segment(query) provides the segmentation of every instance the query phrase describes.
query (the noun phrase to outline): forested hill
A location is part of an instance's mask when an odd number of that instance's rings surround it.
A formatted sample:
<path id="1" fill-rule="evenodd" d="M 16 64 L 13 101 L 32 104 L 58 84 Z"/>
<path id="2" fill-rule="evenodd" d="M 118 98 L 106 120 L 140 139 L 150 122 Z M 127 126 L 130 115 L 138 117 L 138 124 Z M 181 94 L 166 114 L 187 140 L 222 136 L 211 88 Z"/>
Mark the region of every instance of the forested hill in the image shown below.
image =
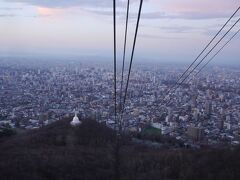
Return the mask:
<path id="1" fill-rule="evenodd" d="M 114 131 L 92 120 L 87 120 L 83 121 L 82 125 L 74 128 L 69 125 L 70 119 L 65 119 L 37 130 L 32 130 L 24 133 L 11 136 L 0 141 L 0 175 L 1 179 L 18 180 L 22 179 L 27 180 L 46 180 L 50 179 L 63 180 L 70 180 L 74 179 L 79 180 L 112 180 L 116 179 L 115 172 L 116 163 L 115 144 L 115 135 Z M 121 145 L 119 157 L 119 179 L 128 180 L 157 180 L 161 179 L 168 180 L 175 180 L 179 179 L 184 180 L 204 180 L 202 179 L 233 180 L 240 179 L 240 149 L 228 150 L 220 150 L 212 149 L 204 150 L 166 149 L 152 148 L 142 145 L 134 144 L 129 136 L 123 136 L 120 145 Z"/>

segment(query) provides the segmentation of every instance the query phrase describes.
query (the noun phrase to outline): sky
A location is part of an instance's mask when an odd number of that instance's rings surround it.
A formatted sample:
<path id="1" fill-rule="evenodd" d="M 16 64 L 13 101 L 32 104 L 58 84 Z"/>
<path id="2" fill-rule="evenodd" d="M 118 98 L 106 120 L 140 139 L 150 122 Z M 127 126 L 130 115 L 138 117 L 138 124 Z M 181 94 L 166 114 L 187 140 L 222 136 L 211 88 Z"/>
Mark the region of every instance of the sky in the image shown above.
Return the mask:
<path id="1" fill-rule="evenodd" d="M 66 56 L 76 55 L 77 56 L 90 56 L 113 57 L 113 35 L 112 0 L 0 0 L 0 51 L 1 55 L 13 55 L 24 54 L 29 55 L 40 54 Z M 191 62 L 201 51 L 226 21 L 240 5 L 240 0 L 144 0 L 135 54 L 135 57 L 139 59 L 163 61 Z M 118 59 L 120 60 L 122 55 L 127 0 L 117 0 L 117 37 Z M 240 41 L 240 33 L 223 51 L 215 61 L 231 61 L 238 62 L 240 55 L 239 49 Z M 130 16 L 127 52 L 129 58 L 133 40 L 139 3 L 139 0 L 130 0 Z M 231 34 L 227 37 L 225 41 L 235 32 L 240 28 L 240 23 L 238 23 Z M 240 18 L 240 11 L 233 20 Z M 228 27 L 234 23 L 234 21 Z"/>

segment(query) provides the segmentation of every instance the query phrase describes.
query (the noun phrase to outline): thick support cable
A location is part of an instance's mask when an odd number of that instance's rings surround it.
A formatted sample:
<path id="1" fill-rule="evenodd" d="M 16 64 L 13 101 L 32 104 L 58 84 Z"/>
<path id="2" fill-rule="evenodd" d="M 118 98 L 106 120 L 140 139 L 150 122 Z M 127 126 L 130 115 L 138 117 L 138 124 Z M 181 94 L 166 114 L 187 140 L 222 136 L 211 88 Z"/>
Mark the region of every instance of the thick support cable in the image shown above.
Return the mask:
<path id="1" fill-rule="evenodd" d="M 177 86 L 173 89 L 173 92 L 175 92 L 177 88 L 181 86 L 183 83 L 194 71 L 206 58 L 217 46 L 225 37 L 235 26 L 240 20 L 240 18 L 238 18 L 238 19 L 230 28 L 221 38 L 211 49 L 201 60 L 189 73 Z M 169 102 L 166 104 L 169 104 L 170 100 Z"/>
<path id="2" fill-rule="evenodd" d="M 211 49 L 201 60 L 189 73 L 181 82 L 177 87 L 179 87 L 192 73 L 206 58 L 217 46 L 225 37 L 235 26 L 240 20 L 240 18 L 238 18 L 238 19 L 231 27 L 222 37 Z"/>
<path id="3" fill-rule="evenodd" d="M 187 72 L 194 64 L 205 51 L 211 44 L 222 31 L 230 21 L 235 15 L 239 10 L 240 8 L 239 6 L 237 9 L 226 22 L 222 27 L 212 39 L 201 52 L 197 57 L 189 66 L 185 71 L 179 78 L 175 85 L 177 85 L 180 80 Z"/>
<path id="4" fill-rule="evenodd" d="M 164 103 L 164 100 L 169 93 L 176 87 L 182 78 L 183 77 L 184 77 L 189 70 L 195 63 L 199 58 L 206 50 L 217 37 L 222 31 L 230 21 L 240 9 L 240 5 L 237 9 L 230 17 L 217 33 L 205 47 L 197 57 L 188 67 L 182 74 L 178 79 L 174 85 L 170 88 L 168 90 L 166 94 L 167 94 L 160 103 L 160 104 Z"/>
<path id="5" fill-rule="evenodd" d="M 116 0 L 113 0 L 113 29 L 114 33 L 113 31 L 114 35 L 114 109 L 115 123 L 117 127 L 118 122 L 117 121 L 117 84 L 116 80 L 117 82 L 116 73 L 116 65 L 117 67 L 116 60 Z M 117 128 L 116 126 L 115 128 Z"/>
<path id="6" fill-rule="evenodd" d="M 207 62 L 207 63 L 204 64 L 194 76 L 198 75 L 213 59 L 228 45 L 232 40 L 240 31 L 240 29 L 237 31 L 236 31 L 232 37 L 218 50 Z"/>
<path id="7" fill-rule="evenodd" d="M 121 79 L 120 94 L 120 113 L 122 109 L 122 104 L 123 84 L 124 74 L 125 64 L 126 50 L 127 40 L 128 28 L 129 12 L 130 0 L 128 0 L 127 5 L 127 13 L 126 18 L 125 33 L 124 46 L 123 55 L 122 68 L 121 75 Z"/>
<path id="8" fill-rule="evenodd" d="M 139 23 L 140 21 L 142 8 L 143 0 L 140 0 L 139 10 L 138 15 L 137 22 L 136 26 L 134 39 L 132 51 L 131 56 L 129 68 L 128 74 L 127 81 L 125 89 L 125 92 L 123 101 L 121 114 L 121 118 L 122 120 L 123 111 L 124 113 L 125 106 L 127 95 L 129 83 L 131 72 L 132 65 L 135 49 L 136 41 L 138 33 Z"/>

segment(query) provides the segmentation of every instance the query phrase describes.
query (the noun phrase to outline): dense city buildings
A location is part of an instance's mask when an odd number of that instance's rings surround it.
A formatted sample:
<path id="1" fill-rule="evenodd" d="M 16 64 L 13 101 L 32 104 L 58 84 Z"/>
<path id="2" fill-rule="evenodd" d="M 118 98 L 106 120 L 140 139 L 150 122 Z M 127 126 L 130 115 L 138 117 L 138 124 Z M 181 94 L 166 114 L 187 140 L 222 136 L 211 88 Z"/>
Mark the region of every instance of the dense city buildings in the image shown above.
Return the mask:
<path id="1" fill-rule="evenodd" d="M 206 69 L 196 77 L 192 77 L 174 91 L 167 95 L 166 92 L 173 86 L 180 75 L 187 67 L 183 65 L 179 66 L 165 65 L 150 63 L 146 64 L 140 63 L 135 65 L 131 76 L 127 102 L 125 112 L 123 116 L 123 128 L 126 132 L 133 131 L 139 131 L 146 126 L 151 126 L 160 130 L 163 135 L 170 136 L 183 141 L 187 144 L 202 144 L 215 145 L 226 143 L 234 145 L 239 144 L 240 130 L 240 80 L 239 76 L 240 72 L 240 68 L 228 66 L 212 66 Z M 21 129 L 31 129 L 38 128 L 68 116 L 74 117 L 74 109 L 78 112 L 79 119 L 84 118 L 93 118 L 100 122 L 105 123 L 110 127 L 114 127 L 113 79 L 112 64 L 102 62 L 96 63 L 84 61 L 69 61 L 58 63 L 57 61 L 46 64 L 42 61 L 33 64 L 31 60 L 18 62 L 14 64 L 14 59 L 7 61 L 3 57 L 0 69 L 0 123 L 2 127 L 9 127 Z M 118 94 L 120 94 L 120 78 L 118 78 Z"/>

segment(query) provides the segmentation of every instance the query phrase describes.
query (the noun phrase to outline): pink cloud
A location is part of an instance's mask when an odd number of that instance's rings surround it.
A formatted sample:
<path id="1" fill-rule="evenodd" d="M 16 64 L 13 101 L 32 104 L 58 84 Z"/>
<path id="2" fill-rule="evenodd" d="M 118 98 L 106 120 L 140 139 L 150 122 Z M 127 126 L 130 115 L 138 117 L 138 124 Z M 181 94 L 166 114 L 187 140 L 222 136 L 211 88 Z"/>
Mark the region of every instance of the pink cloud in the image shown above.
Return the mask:
<path id="1" fill-rule="evenodd" d="M 58 9 L 54 8 L 55 9 L 51 8 L 39 7 L 37 7 L 37 11 L 39 15 L 45 16 L 49 16 L 56 15 L 62 12 L 63 10 L 62 9 Z"/>
<path id="2" fill-rule="evenodd" d="M 150 2 L 157 6 L 160 9 L 158 10 L 162 10 L 166 12 L 173 13 L 200 12 L 209 14 L 212 13 L 223 13 L 232 12 L 237 9 L 240 5 L 240 2 L 235 0 L 188 0 L 165 0 L 161 1 L 157 0 L 150 0 Z"/>

